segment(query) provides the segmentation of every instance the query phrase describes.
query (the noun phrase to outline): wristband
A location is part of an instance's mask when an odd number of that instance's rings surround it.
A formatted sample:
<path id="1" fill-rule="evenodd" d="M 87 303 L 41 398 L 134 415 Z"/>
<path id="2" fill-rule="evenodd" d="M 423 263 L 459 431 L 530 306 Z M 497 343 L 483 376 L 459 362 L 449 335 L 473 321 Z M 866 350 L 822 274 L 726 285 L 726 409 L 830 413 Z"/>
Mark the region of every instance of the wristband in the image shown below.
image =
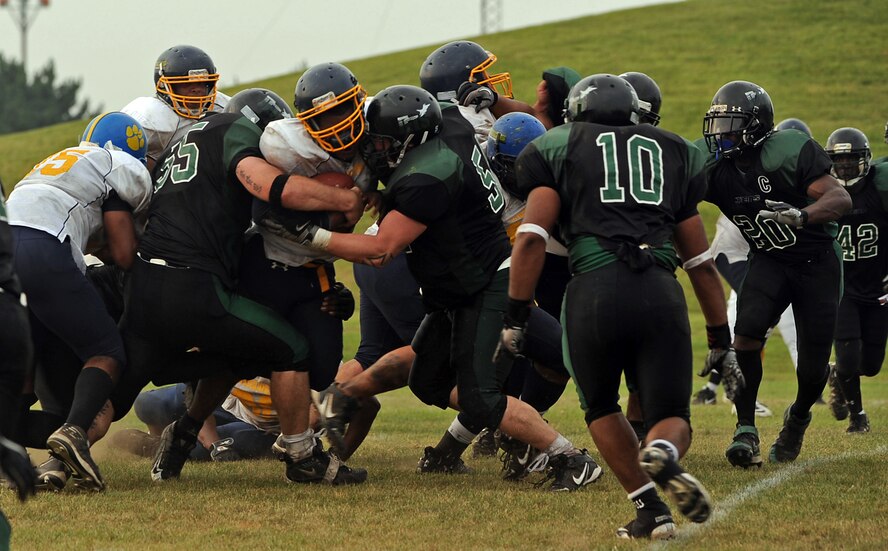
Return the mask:
<path id="1" fill-rule="evenodd" d="M 709 349 L 728 348 L 731 346 L 731 334 L 728 324 L 717 326 L 706 326 L 707 340 Z"/>
<path id="2" fill-rule="evenodd" d="M 312 246 L 313 248 L 322 250 L 326 250 L 329 245 L 330 240 L 332 236 L 332 232 L 322 228 L 317 228 L 311 240 Z"/>
<path id="3" fill-rule="evenodd" d="M 525 324 L 530 314 L 530 300 L 520 300 L 509 298 L 506 314 L 507 318 L 519 324 Z"/>
<path id="4" fill-rule="evenodd" d="M 282 207 L 282 196 L 284 188 L 289 178 L 289 176 L 285 174 L 281 174 L 274 179 L 269 192 L 268 203 L 274 207 Z"/>

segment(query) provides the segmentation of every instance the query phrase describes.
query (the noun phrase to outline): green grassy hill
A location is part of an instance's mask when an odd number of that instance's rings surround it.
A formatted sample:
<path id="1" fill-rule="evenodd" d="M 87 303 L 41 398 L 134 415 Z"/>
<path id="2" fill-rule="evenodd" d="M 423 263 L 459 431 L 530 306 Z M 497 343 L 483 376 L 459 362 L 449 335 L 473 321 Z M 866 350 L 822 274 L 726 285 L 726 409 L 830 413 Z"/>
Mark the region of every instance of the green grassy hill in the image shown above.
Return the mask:
<path id="1" fill-rule="evenodd" d="M 582 74 L 636 70 L 648 73 L 660 84 L 664 98 L 662 125 L 691 139 L 700 136 L 703 114 L 719 85 L 734 79 L 752 80 L 766 88 L 774 101 L 777 120 L 793 116 L 805 120 L 822 143 L 831 131 L 841 126 L 857 126 L 869 136 L 877 158 L 888 153 L 882 138 L 888 113 L 888 83 L 883 66 L 888 50 L 884 38 L 888 29 L 884 16 L 884 3 L 877 0 L 855 0 L 831 3 L 806 0 L 722 2 L 700 0 L 613 13 L 474 38 L 500 58 L 497 67 L 512 72 L 517 98 L 531 101 L 543 68 L 558 65 L 572 66 Z M 0 175 L 8 188 L 43 157 L 76 141 L 84 124 L 72 123 L 0 137 Z M 437 43 L 412 50 L 346 62 L 371 94 L 391 84 L 418 83 L 418 67 Z M 299 74 L 290 74 L 225 90 L 230 93 L 251 86 L 267 87 L 290 99 Z"/>

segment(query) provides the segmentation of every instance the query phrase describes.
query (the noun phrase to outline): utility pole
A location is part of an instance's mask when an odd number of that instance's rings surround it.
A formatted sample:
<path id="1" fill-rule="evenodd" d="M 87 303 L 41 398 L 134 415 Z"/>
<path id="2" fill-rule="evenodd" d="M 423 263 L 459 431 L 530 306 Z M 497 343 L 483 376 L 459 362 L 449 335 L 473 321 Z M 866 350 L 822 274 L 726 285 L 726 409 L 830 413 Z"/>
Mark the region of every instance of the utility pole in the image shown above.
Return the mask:
<path id="1" fill-rule="evenodd" d="M 31 5 L 28 0 L 0 0 L 0 8 L 9 8 L 10 15 L 14 22 L 18 27 L 20 32 L 21 46 L 21 63 L 26 76 L 27 74 L 27 35 L 28 29 L 35 19 L 39 8 L 49 6 L 49 0 L 40 0 L 35 4 Z"/>
<path id="2" fill-rule="evenodd" d="M 502 0 L 481 0 L 480 4 L 481 18 L 481 34 L 484 35 L 493 33 L 502 30 L 503 22 L 503 11 Z"/>

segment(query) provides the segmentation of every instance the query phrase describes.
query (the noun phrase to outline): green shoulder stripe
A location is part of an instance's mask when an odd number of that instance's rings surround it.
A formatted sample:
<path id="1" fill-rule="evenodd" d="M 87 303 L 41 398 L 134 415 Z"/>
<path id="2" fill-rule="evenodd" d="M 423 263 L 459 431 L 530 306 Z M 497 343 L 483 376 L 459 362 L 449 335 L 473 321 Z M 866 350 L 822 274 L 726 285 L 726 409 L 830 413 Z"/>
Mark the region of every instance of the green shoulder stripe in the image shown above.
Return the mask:
<path id="1" fill-rule="evenodd" d="M 231 169 L 230 165 L 233 159 L 240 153 L 246 149 L 258 149 L 261 135 L 261 130 L 253 123 L 244 117 L 242 117 L 233 122 L 224 135 L 223 150 L 223 163 L 227 170 Z"/>
<path id="2" fill-rule="evenodd" d="M 567 159 L 569 139 L 571 134 L 571 130 L 574 126 L 571 122 L 552 129 L 535 139 L 532 143 L 551 168 L 553 175 L 557 182 L 559 175 L 563 173 L 564 161 Z"/>
<path id="3" fill-rule="evenodd" d="M 888 163 L 880 163 L 871 166 L 870 170 L 874 171 L 873 181 L 882 203 L 883 207 L 888 212 Z"/>
<path id="4" fill-rule="evenodd" d="M 687 179 L 691 179 L 698 175 L 704 168 L 709 157 L 710 156 L 704 139 L 702 138 L 696 142 L 692 142 L 682 137 L 687 147 L 688 154 L 687 165 Z M 697 144 L 702 141 L 702 148 Z"/>
<path id="5" fill-rule="evenodd" d="M 785 171 L 793 182 L 797 168 L 796 164 L 801 149 L 811 138 L 801 131 L 793 129 L 788 129 L 773 134 L 766 139 L 762 147 L 760 161 L 765 171 L 770 172 Z"/>
<path id="6" fill-rule="evenodd" d="M 441 181 L 447 181 L 455 174 L 460 174 L 462 170 L 462 162 L 458 155 L 438 136 L 411 151 L 409 155 L 396 168 L 389 181 L 395 183 L 405 177 L 419 173 L 429 175 Z"/>

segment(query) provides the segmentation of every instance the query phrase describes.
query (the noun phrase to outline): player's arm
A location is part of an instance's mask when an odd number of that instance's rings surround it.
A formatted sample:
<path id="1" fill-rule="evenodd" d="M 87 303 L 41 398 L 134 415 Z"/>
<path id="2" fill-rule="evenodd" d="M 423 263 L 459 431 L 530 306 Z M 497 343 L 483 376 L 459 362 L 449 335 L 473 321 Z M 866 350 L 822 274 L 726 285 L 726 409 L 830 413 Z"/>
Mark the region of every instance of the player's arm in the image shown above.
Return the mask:
<path id="1" fill-rule="evenodd" d="M 523 221 L 516 231 L 516 238 L 513 246 L 510 272 L 509 299 L 529 303 L 533 298 L 534 292 L 543 267 L 548 236 L 555 224 L 560 210 L 560 197 L 555 189 L 548 187 L 536 187 L 528 195 Z"/>
<path id="2" fill-rule="evenodd" d="M 287 175 L 260 157 L 248 156 L 237 162 L 236 173 L 242 185 L 254 196 L 273 205 L 279 205 L 287 209 L 307 211 L 338 211 L 344 213 L 349 224 L 355 224 L 363 215 L 364 203 L 361 193 L 357 188 L 343 189 L 325 185 L 300 175 Z"/>
<path id="3" fill-rule="evenodd" d="M 376 235 L 350 234 L 331 232 L 324 230 L 318 230 L 319 234 L 315 236 L 312 242 L 312 246 L 321 248 L 332 255 L 352 262 L 365 264 L 378 267 L 385 265 L 424 232 L 427 226 L 403 214 L 396 209 L 387 214 L 380 224 Z M 329 237 L 328 241 L 324 245 L 324 237 Z"/>
<path id="4" fill-rule="evenodd" d="M 679 256 L 683 261 L 685 270 L 693 287 L 696 296 L 701 307 L 707 326 L 712 327 L 727 326 L 726 304 L 724 291 L 720 277 L 710 253 L 708 243 L 701 216 L 697 214 L 678 223 L 674 231 L 674 242 Z"/>
<path id="5" fill-rule="evenodd" d="M 825 174 L 808 186 L 807 195 L 816 201 L 803 209 L 807 214 L 807 224 L 820 224 L 835 221 L 852 208 L 852 202 L 850 196 L 834 177 L 829 174 Z"/>
<path id="6" fill-rule="evenodd" d="M 103 221 L 109 259 L 115 264 L 126 271 L 130 269 L 135 257 L 137 245 L 136 233 L 131 213 L 127 210 L 108 210 L 103 213 Z"/>

